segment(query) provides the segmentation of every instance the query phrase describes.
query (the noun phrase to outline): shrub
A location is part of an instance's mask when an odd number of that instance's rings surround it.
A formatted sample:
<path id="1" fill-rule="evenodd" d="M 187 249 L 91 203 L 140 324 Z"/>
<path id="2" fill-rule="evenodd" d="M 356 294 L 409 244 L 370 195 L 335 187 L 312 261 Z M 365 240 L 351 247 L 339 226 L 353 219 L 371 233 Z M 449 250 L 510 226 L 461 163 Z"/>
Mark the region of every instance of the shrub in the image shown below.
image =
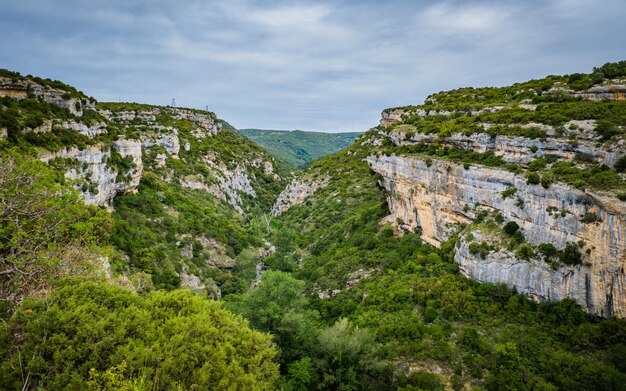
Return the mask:
<path id="1" fill-rule="evenodd" d="M 503 199 L 505 199 L 511 196 L 516 193 L 517 189 L 514 187 L 509 187 L 500 193 Z"/>
<path id="2" fill-rule="evenodd" d="M 538 151 L 538 147 L 536 145 L 532 145 L 530 148 L 530 150 L 533 154 L 537 152 Z"/>
<path id="3" fill-rule="evenodd" d="M 530 172 L 527 178 L 527 183 L 533 185 L 541 184 L 540 183 L 541 180 L 539 175 L 535 172 Z"/>
<path id="4" fill-rule="evenodd" d="M 534 251 L 533 247 L 529 244 L 525 243 L 520 245 L 515 253 L 516 257 L 522 259 L 527 260 L 531 259 L 534 255 Z"/>
<path id="5" fill-rule="evenodd" d="M 608 120 L 599 120 L 596 125 L 595 132 L 601 135 L 603 140 L 609 140 L 614 136 L 620 134 L 621 132 L 620 128 L 614 123 Z"/>
<path id="6" fill-rule="evenodd" d="M 550 243 L 542 243 L 538 246 L 537 250 L 538 248 L 539 253 L 543 255 L 545 261 L 547 262 L 552 258 L 558 255 L 558 251 L 554 245 Z"/>
<path id="7" fill-rule="evenodd" d="M 620 173 L 624 173 L 626 170 L 626 154 L 616 161 L 613 167 L 616 172 Z"/>
<path id="8" fill-rule="evenodd" d="M 602 221 L 600 217 L 597 214 L 589 212 L 587 213 L 581 217 L 580 222 L 587 224 L 591 223 L 600 222 Z"/>
<path id="9" fill-rule="evenodd" d="M 577 244 L 571 242 L 566 244 L 565 248 L 562 251 L 559 257 L 559 261 L 564 264 L 571 265 L 576 265 L 582 263 L 582 255 Z"/>
<path id="10" fill-rule="evenodd" d="M 519 229 L 520 228 L 518 224 L 517 223 L 513 221 L 508 221 L 503 228 L 504 232 L 511 236 L 515 234 Z"/>
<path id="11" fill-rule="evenodd" d="M 548 189 L 553 182 L 554 184 L 555 179 L 553 174 L 547 173 L 541 177 L 541 185 L 546 189 Z"/>

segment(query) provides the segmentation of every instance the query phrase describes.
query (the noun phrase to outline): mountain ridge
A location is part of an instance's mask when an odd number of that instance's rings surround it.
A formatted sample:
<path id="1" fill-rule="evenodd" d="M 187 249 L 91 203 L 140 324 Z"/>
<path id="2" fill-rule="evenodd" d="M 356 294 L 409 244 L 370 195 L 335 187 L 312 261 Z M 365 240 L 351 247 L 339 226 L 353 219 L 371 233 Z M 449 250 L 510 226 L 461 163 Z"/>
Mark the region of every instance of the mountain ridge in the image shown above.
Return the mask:
<path id="1" fill-rule="evenodd" d="M 330 133 L 296 130 L 277 130 L 255 129 L 239 129 L 238 132 L 256 142 L 264 147 L 278 158 L 298 168 L 302 168 L 309 164 L 313 161 L 322 157 L 336 152 L 350 145 L 360 132 Z"/>

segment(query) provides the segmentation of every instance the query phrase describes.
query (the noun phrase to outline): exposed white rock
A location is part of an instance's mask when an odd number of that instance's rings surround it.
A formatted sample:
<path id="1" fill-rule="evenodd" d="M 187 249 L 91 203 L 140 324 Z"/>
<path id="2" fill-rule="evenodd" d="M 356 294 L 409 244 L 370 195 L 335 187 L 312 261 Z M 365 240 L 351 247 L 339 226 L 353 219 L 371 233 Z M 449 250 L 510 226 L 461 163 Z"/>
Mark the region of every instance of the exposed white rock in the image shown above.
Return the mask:
<path id="1" fill-rule="evenodd" d="M 180 143 L 177 132 L 174 128 L 172 133 L 163 134 L 147 133 L 141 133 L 141 143 L 142 147 L 147 148 L 154 146 L 160 146 L 164 148 L 169 155 L 177 156 L 180 150 Z"/>
<path id="2" fill-rule="evenodd" d="M 106 124 L 102 122 L 96 124 L 91 126 L 87 126 L 86 124 L 79 122 L 71 121 L 61 123 L 61 127 L 73 130 L 79 132 L 79 133 L 92 138 L 96 136 L 101 134 L 105 134 L 108 132 Z"/>
<path id="3" fill-rule="evenodd" d="M 329 179 L 325 177 L 323 178 L 317 178 L 308 180 L 306 179 L 294 179 L 279 195 L 273 207 L 271 212 L 273 216 L 277 216 L 283 213 L 293 206 L 304 202 L 306 198 L 312 195 L 318 190 L 325 187 L 328 183 Z"/>
<path id="4" fill-rule="evenodd" d="M 49 133 L 52 131 L 53 127 L 53 121 L 51 120 L 45 120 L 44 123 L 37 127 L 33 129 L 32 128 L 32 132 L 40 134 L 45 133 Z M 23 130 L 27 132 L 27 129 Z"/>
<path id="5" fill-rule="evenodd" d="M 80 99 L 73 97 L 68 97 L 68 91 L 44 86 L 29 80 L 19 80 L 15 81 L 9 78 L 4 77 L 0 77 L 0 96 L 6 96 L 17 99 L 21 99 L 25 98 L 30 94 L 41 99 L 46 102 L 54 104 L 61 107 L 66 108 L 73 114 L 79 117 L 83 115 L 83 110 L 88 109 L 95 110 L 95 102 L 89 99 Z"/>
<path id="6" fill-rule="evenodd" d="M 502 170 L 473 166 L 466 170 L 463 166 L 449 162 L 434 160 L 429 166 L 417 157 L 384 156 L 368 156 L 368 161 L 373 170 L 382 176 L 381 184 L 388 190 L 388 201 L 393 221 L 401 220 L 411 230 L 421 229 L 424 240 L 437 246 L 454 232 L 459 223 L 470 223 L 474 217 L 473 206 L 499 211 L 506 220 L 515 221 L 523 230 L 527 241 L 534 245 L 547 242 L 562 250 L 567 243 L 582 241 L 591 252 L 584 260 L 590 264 L 587 293 L 583 296 L 572 296 L 590 312 L 602 316 L 613 314 L 622 317 L 626 316 L 626 276 L 624 271 L 626 264 L 626 203 L 613 198 L 590 192 L 583 192 L 562 184 L 552 184 L 548 190 L 539 185 L 528 185 L 525 177 Z M 600 222 L 589 224 L 582 222 L 580 218 L 590 212 L 601 218 Z M 502 191 L 513 187 L 517 190 L 513 197 L 503 198 Z M 527 291 L 543 292 L 539 287 L 531 288 L 537 281 L 529 279 Z M 568 211 L 564 215 L 549 213 L 548 207 Z M 502 279 L 501 282 L 517 286 L 513 279 Z M 517 201 L 518 197 L 524 202 L 522 206 Z"/>
<path id="7" fill-rule="evenodd" d="M 537 158 L 552 154 L 562 160 L 573 161 L 578 154 L 584 154 L 600 162 L 611 166 L 620 158 L 626 154 L 626 145 L 617 143 L 605 146 L 597 146 L 598 135 L 593 132 L 595 137 L 590 139 L 588 132 L 589 127 L 593 126 L 593 121 L 579 121 L 575 130 L 570 130 L 571 133 L 586 137 L 575 143 L 566 139 L 550 137 L 543 139 L 532 139 L 527 137 L 502 135 L 492 136 L 486 133 L 476 133 L 467 135 L 460 133 L 454 133 L 447 137 L 442 138 L 434 134 L 415 133 L 407 137 L 403 128 L 399 128 L 388 135 L 381 132 L 383 136 L 387 137 L 397 146 L 435 142 L 439 144 L 460 148 L 482 153 L 493 151 L 495 155 L 501 156 L 504 161 L 519 164 L 527 164 Z"/>
<path id="8" fill-rule="evenodd" d="M 47 162 L 56 158 L 75 159 L 80 165 L 69 167 L 64 174 L 69 179 L 76 180 L 76 187 L 82 191 L 82 196 L 87 204 L 108 205 L 117 194 L 135 190 L 139 184 L 143 168 L 141 157 L 141 146 L 138 140 L 119 140 L 114 142 L 112 146 L 122 157 L 131 156 L 135 167 L 126 173 L 121 173 L 122 181 L 118 180 L 118 172 L 108 164 L 111 154 L 110 150 L 100 145 L 90 146 L 81 150 L 75 147 L 40 156 L 40 160 Z M 92 189 L 86 190 L 81 189 L 81 183 L 88 183 Z"/>

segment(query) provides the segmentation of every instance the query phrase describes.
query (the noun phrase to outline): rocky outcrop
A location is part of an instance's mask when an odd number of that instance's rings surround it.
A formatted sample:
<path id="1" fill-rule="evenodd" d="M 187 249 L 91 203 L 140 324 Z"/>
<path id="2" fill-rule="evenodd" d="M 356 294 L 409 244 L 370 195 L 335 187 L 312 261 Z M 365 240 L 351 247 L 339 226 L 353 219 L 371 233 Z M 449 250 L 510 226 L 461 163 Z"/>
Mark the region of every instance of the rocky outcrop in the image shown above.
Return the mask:
<path id="1" fill-rule="evenodd" d="M 222 269 L 233 269 L 235 266 L 235 260 L 227 255 L 225 247 L 214 239 L 202 236 L 198 236 L 186 241 L 186 243 L 178 242 L 178 245 L 181 246 L 181 255 L 187 259 L 192 259 L 194 255 L 193 250 L 193 242 L 199 242 L 201 249 L 198 256 L 208 265 Z M 186 239 L 190 237 L 187 235 Z"/>
<path id="2" fill-rule="evenodd" d="M 414 116 L 422 117 L 433 116 L 449 116 L 453 114 L 453 112 L 446 110 L 427 109 L 423 108 L 412 107 L 408 107 L 402 108 L 386 109 L 382 111 L 381 116 L 380 124 L 383 128 L 393 124 L 402 122 L 405 117 Z M 485 113 L 498 112 L 507 106 L 491 106 L 480 109 L 467 111 L 473 116 Z M 536 107 L 532 105 L 522 104 L 520 107 L 527 110 L 535 110 Z"/>
<path id="3" fill-rule="evenodd" d="M 222 125 L 215 117 L 203 112 L 196 111 L 188 109 L 176 108 L 169 109 L 173 111 L 175 119 L 188 120 L 199 126 L 203 131 L 197 129 L 191 133 L 197 138 L 213 135 L 221 130 Z"/>
<path id="4" fill-rule="evenodd" d="M 563 83 L 558 83 L 547 91 L 544 93 L 548 95 L 553 95 L 559 93 L 565 93 L 571 96 L 587 100 L 596 101 L 613 100 L 620 101 L 625 99 L 626 89 L 626 80 L 614 79 L 616 80 L 608 80 L 599 85 L 596 85 L 586 90 L 578 91 L 573 90 Z"/>
<path id="5" fill-rule="evenodd" d="M 73 180 L 77 189 L 81 192 L 86 204 L 103 205 L 110 205 L 113 198 L 118 194 L 134 190 L 138 187 L 143 169 L 141 147 L 139 140 L 123 140 L 114 141 L 110 149 L 102 145 L 94 145 L 81 150 L 75 147 L 40 156 L 40 160 L 48 162 L 58 158 L 68 162 L 65 171 L 66 178 Z M 111 153 L 111 148 L 118 152 L 122 157 L 131 157 L 134 167 L 127 172 L 118 172 L 117 168 L 110 165 Z"/>
<path id="6" fill-rule="evenodd" d="M 83 135 L 93 138 L 99 135 L 108 133 L 107 127 L 105 122 L 100 122 L 90 126 L 80 122 L 69 121 L 61 124 L 61 127 L 73 130 Z"/>
<path id="7" fill-rule="evenodd" d="M 168 115 L 177 120 L 188 120 L 199 126 L 191 131 L 192 135 L 199 139 L 213 135 L 220 131 L 222 126 L 215 116 L 205 112 L 196 111 L 189 109 L 170 107 L 153 107 L 153 108 L 142 110 L 115 111 L 107 110 L 101 110 L 99 113 L 109 120 L 125 124 L 134 124 L 153 125 L 157 123 L 157 117 L 160 115 Z"/>
<path id="8" fill-rule="evenodd" d="M 239 213 L 243 213 L 242 207 L 243 201 L 239 192 L 243 193 L 256 198 L 256 193 L 253 188 L 247 173 L 245 167 L 241 165 L 237 165 L 234 169 L 230 169 L 222 164 L 218 164 L 217 166 L 221 175 L 218 176 L 219 187 L 226 196 L 228 201 Z"/>
<path id="9" fill-rule="evenodd" d="M 142 133 L 140 137 L 141 137 L 141 143 L 142 147 L 147 148 L 154 146 L 159 146 L 164 148 L 168 154 L 173 156 L 177 156 L 180 151 L 180 141 L 178 136 L 178 132 L 175 128 L 171 128 L 169 133 Z"/>
<path id="10" fill-rule="evenodd" d="M 435 134 L 430 134 L 406 132 L 402 129 L 394 130 L 388 134 L 382 133 L 383 136 L 388 137 L 396 146 L 411 145 L 421 143 L 434 143 L 450 147 L 454 147 L 481 153 L 492 152 L 507 162 L 525 165 L 535 159 L 550 155 L 562 160 L 573 161 L 582 155 L 586 158 L 596 160 L 601 163 L 611 166 L 620 158 L 626 154 L 626 140 L 620 140 L 610 145 L 599 145 L 600 136 L 593 131 L 595 121 L 571 121 L 568 125 L 575 125 L 576 129 L 567 131 L 569 137 L 576 137 L 576 142 L 564 138 L 550 137 L 556 135 L 553 128 L 540 124 L 531 124 L 526 127 L 543 127 L 549 137 L 543 139 L 518 136 L 498 135 L 493 136 L 486 133 L 476 133 L 472 134 L 454 133 L 447 137 L 440 137 Z"/>
<path id="11" fill-rule="evenodd" d="M 278 216 L 286 211 L 293 206 L 304 202 L 306 198 L 314 194 L 318 190 L 325 187 L 328 183 L 328 178 L 316 178 L 311 180 L 301 179 L 295 179 L 280 193 L 273 207 L 271 212 L 273 216 Z"/>
<path id="12" fill-rule="evenodd" d="M 539 185 L 529 185 L 524 176 L 496 169 L 473 166 L 467 169 L 460 165 L 445 161 L 424 161 L 419 158 L 381 155 L 368 157 L 367 161 L 375 172 L 381 175 L 381 184 L 387 191 L 392 220 L 411 230 L 421 230 L 423 239 L 437 246 L 457 230 L 459 223 L 471 223 L 477 210 L 490 210 L 499 212 L 506 220 L 514 221 L 522 228 L 527 241 L 532 244 L 551 243 L 558 249 L 563 249 L 568 242 L 583 243 L 584 265 L 552 271 L 549 265 L 517 260 L 510 254 L 499 252 L 483 260 L 469 255 L 462 243 L 456 258 L 465 274 L 486 281 L 501 282 L 542 299 L 551 300 L 562 297 L 572 297 L 589 312 L 601 316 L 626 316 L 626 235 L 626 204 L 614 198 L 590 192 L 583 192 L 562 184 L 552 184 L 548 190 Z M 584 223 L 580 217 L 591 214 L 597 216 L 597 223 Z M 515 189 L 514 197 L 505 197 L 502 193 L 508 189 Z M 546 286 L 546 281 L 557 281 Z M 564 213 L 552 213 L 553 209 Z"/>
<path id="13" fill-rule="evenodd" d="M 553 301 L 569 298 L 574 298 L 581 307 L 590 313 L 604 317 L 610 317 L 615 316 L 622 317 L 626 316 L 624 312 L 624 273 L 618 269 L 606 269 L 601 264 L 561 265 L 555 270 L 547 263 L 540 259 L 520 260 L 511 252 L 504 249 L 490 253 L 483 259 L 477 254 L 472 254 L 469 249 L 469 243 L 461 239 L 456 248 L 455 261 L 459 264 L 460 270 L 463 274 L 480 282 L 505 283 L 511 287 L 515 287 L 518 292 L 526 294 L 535 299 Z M 482 239 L 475 233 L 476 239 Z"/>
<path id="14" fill-rule="evenodd" d="M 83 110 L 88 109 L 95 110 L 95 101 L 85 97 L 81 98 L 65 90 L 42 85 L 28 79 L 24 79 L 14 80 L 10 78 L 0 77 L 0 96 L 6 96 L 17 99 L 22 99 L 31 96 L 39 98 L 46 102 L 54 104 L 61 107 L 66 108 L 73 114 L 79 117 L 83 115 Z"/>

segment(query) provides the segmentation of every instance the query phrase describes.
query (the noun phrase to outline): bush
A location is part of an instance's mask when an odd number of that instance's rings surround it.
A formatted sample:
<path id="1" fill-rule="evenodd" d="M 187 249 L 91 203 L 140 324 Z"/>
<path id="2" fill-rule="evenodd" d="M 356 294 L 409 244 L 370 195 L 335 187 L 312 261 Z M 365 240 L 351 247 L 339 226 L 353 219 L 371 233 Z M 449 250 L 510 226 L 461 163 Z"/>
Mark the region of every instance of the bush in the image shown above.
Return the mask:
<path id="1" fill-rule="evenodd" d="M 513 221 L 508 221 L 503 228 L 504 232 L 511 236 L 515 234 L 519 229 L 520 228 L 518 224 L 517 223 Z"/>
<path id="2" fill-rule="evenodd" d="M 529 244 L 525 243 L 520 245 L 515 253 L 516 257 L 522 259 L 526 260 L 530 260 L 535 254 L 533 247 Z"/>
<path id="3" fill-rule="evenodd" d="M 613 167 L 616 172 L 620 173 L 624 173 L 626 170 L 626 154 L 616 161 Z"/>
<path id="4" fill-rule="evenodd" d="M 543 255 L 544 259 L 546 262 L 558 255 L 558 251 L 555 246 L 551 243 L 541 243 L 538 247 L 538 249 L 539 253 Z"/>
<path id="5" fill-rule="evenodd" d="M 554 175 L 547 173 L 541 177 L 541 185 L 546 189 L 548 189 L 553 182 L 554 184 L 555 180 Z"/>
<path id="6" fill-rule="evenodd" d="M 528 174 L 527 181 L 528 184 L 535 185 L 540 184 L 540 176 L 536 172 L 532 172 Z"/>
<path id="7" fill-rule="evenodd" d="M 559 257 L 559 261 L 564 264 L 571 265 L 576 265 L 582 263 L 582 255 L 577 244 L 571 242 L 566 244 L 565 248 L 562 251 Z"/>
<path id="8" fill-rule="evenodd" d="M 517 190 L 515 187 L 509 187 L 500 193 L 503 199 L 505 199 L 515 194 Z"/>
<path id="9" fill-rule="evenodd" d="M 601 135 L 603 140 L 609 140 L 614 136 L 622 133 L 619 127 L 614 123 L 608 120 L 599 120 L 596 125 L 595 132 Z"/>

